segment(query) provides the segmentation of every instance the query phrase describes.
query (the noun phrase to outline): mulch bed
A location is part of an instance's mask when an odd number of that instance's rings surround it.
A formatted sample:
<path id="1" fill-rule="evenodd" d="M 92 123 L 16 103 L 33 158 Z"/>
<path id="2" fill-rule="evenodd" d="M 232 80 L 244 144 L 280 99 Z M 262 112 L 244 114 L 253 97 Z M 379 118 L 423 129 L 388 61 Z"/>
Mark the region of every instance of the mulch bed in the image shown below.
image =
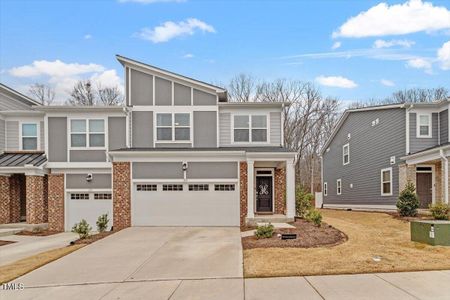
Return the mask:
<path id="1" fill-rule="evenodd" d="M 28 231 L 24 230 L 17 233 L 16 234 L 16 235 L 29 236 L 48 236 L 60 233 L 62 232 L 56 231 L 47 230 L 35 231 Z"/>
<path id="2" fill-rule="evenodd" d="M 274 235 L 270 238 L 257 239 L 255 236 L 243 237 L 242 240 L 243 249 L 264 248 L 285 248 L 289 247 L 296 248 L 309 248 L 327 246 L 334 246 L 345 242 L 348 238 L 344 233 L 329 225 L 323 222 L 321 227 L 317 227 L 313 223 L 299 219 L 292 223 L 296 228 L 292 228 L 274 229 Z M 276 235 L 283 233 L 297 233 L 297 239 L 291 240 L 282 240 Z"/>
<path id="3" fill-rule="evenodd" d="M 2 246 L 10 244 L 15 243 L 15 241 L 10 241 L 0 240 L 0 246 Z"/>
<path id="4" fill-rule="evenodd" d="M 99 233 L 92 235 L 91 234 L 88 238 L 82 239 L 78 239 L 72 242 L 71 244 L 90 244 L 94 242 L 104 238 L 116 232 L 112 231 L 107 231 L 105 232 Z"/>

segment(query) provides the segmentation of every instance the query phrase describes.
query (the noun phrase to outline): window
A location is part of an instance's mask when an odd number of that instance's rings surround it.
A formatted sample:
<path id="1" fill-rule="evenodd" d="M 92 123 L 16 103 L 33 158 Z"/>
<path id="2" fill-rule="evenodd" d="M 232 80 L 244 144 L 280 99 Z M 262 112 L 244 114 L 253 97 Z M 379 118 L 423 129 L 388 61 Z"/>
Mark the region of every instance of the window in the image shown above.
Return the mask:
<path id="1" fill-rule="evenodd" d="M 336 183 L 337 191 L 337 195 L 341 195 L 342 193 L 342 180 L 340 179 L 338 179 Z"/>
<path id="2" fill-rule="evenodd" d="M 420 138 L 432 138 L 431 123 L 432 117 L 431 119 L 431 114 L 417 114 L 417 137 Z"/>
<path id="3" fill-rule="evenodd" d="M 267 115 L 234 115 L 234 142 L 267 142 Z"/>
<path id="4" fill-rule="evenodd" d="M 21 132 L 22 151 L 23 150 L 38 150 L 38 125 L 35 123 L 22 123 Z"/>
<path id="5" fill-rule="evenodd" d="M 209 185 L 207 184 L 189 184 L 189 191 L 208 191 L 209 189 Z"/>
<path id="6" fill-rule="evenodd" d="M 112 194 L 110 193 L 95 193 L 94 196 L 94 200 L 111 200 L 112 198 Z"/>
<path id="7" fill-rule="evenodd" d="M 157 191 L 157 185 L 155 184 L 137 184 L 136 187 L 137 191 Z"/>
<path id="8" fill-rule="evenodd" d="M 392 168 L 388 168 L 386 169 L 382 169 L 381 172 L 381 195 L 384 196 L 391 196 L 392 194 Z"/>
<path id="9" fill-rule="evenodd" d="M 327 182 L 324 182 L 323 191 L 324 196 L 327 196 L 327 190 L 328 192 L 327 186 Z"/>
<path id="10" fill-rule="evenodd" d="M 233 184 L 216 184 L 214 185 L 215 191 L 234 191 L 235 189 L 235 185 Z"/>
<path id="11" fill-rule="evenodd" d="M 78 119 L 74 120 L 71 120 L 71 147 L 78 148 L 101 148 L 105 147 L 105 123 L 103 119 Z"/>
<path id="12" fill-rule="evenodd" d="M 157 141 L 190 141 L 190 113 L 158 113 L 157 116 L 156 133 L 157 137 Z"/>
<path id="13" fill-rule="evenodd" d="M 87 193 L 71 193 L 70 195 L 70 199 L 73 200 L 89 200 L 89 194 Z"/>
<path id="14" fill-rule="evenodd" d="M 163 191 L 183 191 L 183 185 L 181 184 L 164 184 L 163 187 Z"/>
<path id="15" fill-rule="evenodd" d="M 343 147 L 343 165 L 345 165 L 349 164 L 350 160 L 349 145 L 350 144 L 345 144 Z"/>

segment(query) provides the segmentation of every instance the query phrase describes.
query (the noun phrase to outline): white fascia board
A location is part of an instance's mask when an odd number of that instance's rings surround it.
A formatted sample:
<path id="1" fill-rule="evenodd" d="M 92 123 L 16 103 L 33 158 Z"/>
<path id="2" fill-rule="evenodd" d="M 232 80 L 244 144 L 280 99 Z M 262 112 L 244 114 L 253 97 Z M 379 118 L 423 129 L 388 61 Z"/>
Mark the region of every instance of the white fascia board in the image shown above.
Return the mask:
<path id="1" fill-rule="evenodd" d="M 165 151 L 126 151 L 121 152 L 117 151 L 108 153 L 114 162 L 127 162 L 125 161 L 138 162 L 163 161 L 167 162 L 174 161 L 206 161 L 211 162 L 218 161 L 239 161 L 245 159 L 245 151 L 228 151 L 224 153 L 223 151 L 193 151 L 189 152 L 185 151 L 182 152 L 178 151 L 169 152 Z"/>
<path id="2" fill-rule="evenodd" d="M 35 175 L 42 176 L 48 173 L 46 169 L 45 169 L 41 166 L 37 167 L 31 166 L 19 166 L 17 167 L 1 167 L 0 170 L 0 174 L 12 174 L 23 173 L 26 175 Z"/>
<path id="3" fill-rule="evenodd" d="M 247 158 L 253 160 L 264 161 L 268 161 L 280 159 L 296 159 L 297 153 L 295 152 L 247 152 L 246 155 Z"/>

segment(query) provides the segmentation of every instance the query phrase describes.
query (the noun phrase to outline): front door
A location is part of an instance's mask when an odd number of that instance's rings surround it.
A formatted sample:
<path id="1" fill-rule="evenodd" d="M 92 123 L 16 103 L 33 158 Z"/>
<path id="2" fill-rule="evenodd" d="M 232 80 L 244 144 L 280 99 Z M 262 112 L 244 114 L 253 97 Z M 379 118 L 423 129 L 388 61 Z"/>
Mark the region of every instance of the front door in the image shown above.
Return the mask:
<path id="1" fill-rule="evenodd" d="M 433 203 L 432 202 L 432 173 L 417 173 L 417 178 L 416 176 L 417 184 L 417 194 L 419 198 L 420 204 L 420 208 L 428 208 L 429 204 Z"/>
<path id="2" fill-rule="evenodd" d="M 272 189 L 272 177 L 270 176 L 257 176 L 256 179 L 256 208 L 257 212 L 273 212 L 272 207 L 273 205 L 272 200 L 273 196 Z"/>

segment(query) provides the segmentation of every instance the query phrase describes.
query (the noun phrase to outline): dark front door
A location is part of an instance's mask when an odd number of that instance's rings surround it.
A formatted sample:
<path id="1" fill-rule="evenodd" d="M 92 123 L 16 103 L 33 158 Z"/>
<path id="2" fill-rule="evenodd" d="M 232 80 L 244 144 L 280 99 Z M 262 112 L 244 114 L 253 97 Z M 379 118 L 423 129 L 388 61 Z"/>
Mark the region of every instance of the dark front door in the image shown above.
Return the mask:
<path id="1" fill-rule="evenodd" d="M 420 204 L 420 208 L 428 208 L 429 204 L 433 203 L 432 202 L 432 173 L 417 173 L 416 177 L 417 183 L 417 193 L 419 198 Z"/>
<path id="2" fill-rule="evenodd" d="M 256 208 L 257 212 L 272 212 L 272 177 L 270 176 L 257 176 L 256 179 Z"/>

